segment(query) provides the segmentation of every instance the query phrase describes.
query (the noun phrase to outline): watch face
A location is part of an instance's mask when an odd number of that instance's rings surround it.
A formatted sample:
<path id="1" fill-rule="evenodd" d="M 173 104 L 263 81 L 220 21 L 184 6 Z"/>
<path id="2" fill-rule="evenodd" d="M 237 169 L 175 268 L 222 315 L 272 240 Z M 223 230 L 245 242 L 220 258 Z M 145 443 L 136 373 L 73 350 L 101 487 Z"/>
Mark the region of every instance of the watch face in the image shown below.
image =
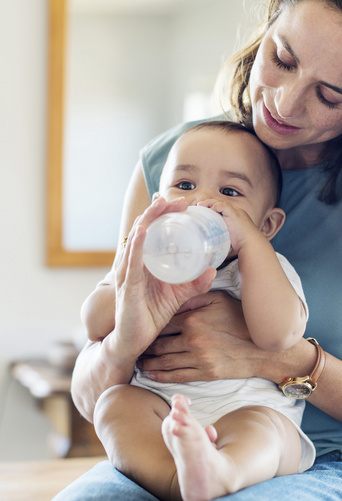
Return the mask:
<path id="1" fill-rule="evenodd" d="M 283 388 L 283 391 L 286 396 L 290 398 L 301 399 L 305 399 L 309 396 L 310 396 L 312 392 L 312 388 L 310 384 L 306 383 L 291 383 L 289 384 Z"/>

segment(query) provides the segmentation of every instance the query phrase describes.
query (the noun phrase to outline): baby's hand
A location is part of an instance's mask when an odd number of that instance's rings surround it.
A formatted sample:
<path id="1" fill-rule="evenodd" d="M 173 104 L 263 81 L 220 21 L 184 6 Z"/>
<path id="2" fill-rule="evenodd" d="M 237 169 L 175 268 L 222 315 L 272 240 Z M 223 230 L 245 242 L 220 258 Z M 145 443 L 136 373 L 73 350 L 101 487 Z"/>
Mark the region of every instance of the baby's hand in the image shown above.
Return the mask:
<path id="1" fill-rule="evenodd" d="M 216 212 L 222 215 L 228 228 L 230 236 L 232 248 L 237 254 L 243 246 L 253 242 L 254 238 L 262 237 L 262 232 L 256 225 L 246 211 L 242 209 L 235 204 L 230 202 L 218 202 L 214 200 L 208 200 L 198 203 L 198 205 L 210 208 Z"/>

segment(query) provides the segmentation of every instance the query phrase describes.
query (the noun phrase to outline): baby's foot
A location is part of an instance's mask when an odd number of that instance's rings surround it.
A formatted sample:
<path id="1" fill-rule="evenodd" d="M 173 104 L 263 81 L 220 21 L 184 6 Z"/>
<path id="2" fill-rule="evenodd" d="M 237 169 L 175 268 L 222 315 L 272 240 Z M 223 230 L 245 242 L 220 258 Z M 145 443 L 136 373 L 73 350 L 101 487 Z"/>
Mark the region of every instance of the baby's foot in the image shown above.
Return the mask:
<path id="1" fill-rule="evenodd" d="M 195 418 L 191 415 L 189 407 L 189 400 L 185 397 L 181 395 L 175 395 L 172 400 L 172 408 L 168 417 L 163 421 L 162 428 L 162 432 L 165 443 L 172 455 L 175 461 L 178 477 L 178 481 L 183 501 L 205 501 L 226 494 L 224 487 L 220 484 L 218 476 L 219 471 L 222 471 L 222 463 L 223 459 L 213 442 L 217 439 L 217 433 L 214 427 L 210 425 L 204 429 Z"/>

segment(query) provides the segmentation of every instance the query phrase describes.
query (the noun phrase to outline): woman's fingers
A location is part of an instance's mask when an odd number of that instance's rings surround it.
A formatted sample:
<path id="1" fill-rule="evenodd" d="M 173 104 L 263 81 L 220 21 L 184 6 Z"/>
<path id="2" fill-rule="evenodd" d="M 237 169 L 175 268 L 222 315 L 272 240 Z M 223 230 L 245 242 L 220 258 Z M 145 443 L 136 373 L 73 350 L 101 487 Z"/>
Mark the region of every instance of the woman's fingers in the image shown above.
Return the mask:
<path id="1" fill-rule="evenodd" d="M 127 250 L 127 267 L 126 276 L 127 284 L 135 284 L 140 281 L 144 279 L 143 251 L 143 244 L 145 239 L 146 233 L 146 229 L 140 225 L 135 228 L 131 239 L 129 248 Z"/>
<path id="2" fill-rule="evenodd" d="M 130 254 L 132 241 L 138 227 L 142 227 L 146 229 L 155 220 L 162 215 L 171 212 L 177 212 L 186 210 L 187 204 L 183 196 L 181 197 L 167 202 L 163 197 L 157 197 L 149 207 L 145 210 L 143 214 L 137 217 L 133 225 L 131 230 L 121 243 L 121 246 L 117 249 L 117 253 L 115 261 L 115 269 L 121 272 L 121 282 L 124 278 L 125 274 L 122 277 L 122 271 L 127 269 L 128 259 Z"/>
<path id="3" fill-rule="evenodd" d="M 166 383 L 170 384 L 175 383 L 185 383 L 191 381 L 209 381 L 209 379 L 202 379 L 202 375 L 201 372 L 194 368 L 184 368 L 186 369 L 181 369 L 165 371 L 161 370 L 162 371 L 151 371 L 148 373 L 148 377 L 153 380 L 157 381 L 161 383 Z"/>
<path id="4" fill-rule="evenodd" d="M 141 226 L 134 226 L 128 236 L 121 253 L 120 260 L 117 266 L 116 279 L 116 286 L 120 288 L 125 281 L 129 284 L 136 283 L 140 280 L 144 280 L 143 271 L 143 245 L 146 234 L 145 228 Z"/>
<path id="5" fill-rule="evenodd" d="M 192 294 L 192 296 L 197 296 L 209 292 L 212 282 L 216 276 L 217 272 L 215 268 L 210 267 L 206 270 L 196 279 L 192 282 L 191 283 L 192 288 L 196 294 Z"/>
<path id="6" fill-rule="evenodd" d="M 254 376 L 255 372 L 247 374 L 244 362 L 246 356 L 250 356 L 250 350 L 254 349 L 248 335 L 241 308 L 241 302 L 234 299 L 221 292 L 212 292 L 206 295 L 201 296 L 191 304 L 189 310 L 174 317 L 169 324 L 163 331 L 163 335 L 157 338 L 144 353 L 146 357 L 139 361 L 142 369 L 150 372 L 149 376 L 158 381 L 171 383 L 177 381 L 213 380 L 225 377 L 246 377 Z M 258 354 L 253 352 L 256 358 L 256 363 L 260 363 Z M 179 335 L 165 335 L 166 332 L 173 333 L 179 333 Z"/>
<path id="7" fill-rule="evenodd" d="M 130 254 L 132 241 L 136 232 L 137 227 L 141 226 L 147 229 L 150 224 L 156 219 L 162 215 L 171 212 L 185 211 L 187 207 L 187 203 L 183 197 L 178 198 L 171 201 L 167 201 L 162 197 L 157 197 L 154 201 L 144 212 L 142 215 L 137 217 L 130 232 L 124 239 L 117 251 L 117 255 L 115 261 L 115 268 L 120 274 L 120 282 L 121 284 L 125 277 L 125 271 L 128 264 L 128 259 Z"/>
<path id="8" fill-rule="evenodd" d="M 126 278 L 126 273 L 127 269 L 130 250 L 131 248 L 132 230 L 129 235 L 125 237 L 125 241 L 120 249 L 118 249 L 119 254 L 120 255 L 116 256 L 115 265 L 116 272 L 115 273 L 115 279 L 116 287 L 120 287 Z"/>
<path id="9" fill-rule="evenodd" d="M 137 224 L 145 227 L 146 228 L 156 219 L 162 215 L 171 212 L 177 212 L 186 210 L 187 204 L 184 198 L 182 197 L 170 201 L 166 201 L 163 197 L 157 197 L 154 201 L 145 211 L 142 215 L 138 217 L 134 224 Z"/>
<path id="10" fill-rule="evenodd" d="M 181 353 L 170 353 L 156 357 L 142 357 L 137 363 L 138 367 L 144 371 L 172 371 L 180 368 L 180 367 L 193 369 L 189 360 L 191 356 L 189 352 L 185 352 Z"/>

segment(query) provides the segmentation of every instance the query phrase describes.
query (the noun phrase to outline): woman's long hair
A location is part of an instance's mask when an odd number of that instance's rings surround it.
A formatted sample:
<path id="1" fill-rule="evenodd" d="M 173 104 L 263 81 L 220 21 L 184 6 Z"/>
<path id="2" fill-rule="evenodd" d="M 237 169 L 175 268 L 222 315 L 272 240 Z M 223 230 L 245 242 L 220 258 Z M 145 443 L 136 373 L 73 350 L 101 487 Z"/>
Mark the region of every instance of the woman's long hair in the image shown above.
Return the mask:
<path id="1" fill-rule="evenodd" d="M 248 127 L 252 126 L 252 111 L 249 92 L 249 83 L 251 71 L 255 58 L 261 43 L 266 32 L 278 17 L 285 7 L 294 6 L 302 0 L 268 0 L 268 4 L 264 18 L 260 23 L 245 46 L 237 52 L 225 62 L 218 77 L 217 86 L 221 106 L 223 110 L 228 110 L 233 119 L 246 124 Z M 337 190 L 337 183 L 340 172 L 342 169 L 342 135 L 328 141 L 323 149 L 320 160 L 324 165 L 324 170 L 327 174 L 326 182 L 319 194 L 318 199 L 328 204 L 334 204 L 340 201 L 342 197 L 341 188 Z M 329 7 L 342 11 L 342 0 L 320 0 Z"/>

